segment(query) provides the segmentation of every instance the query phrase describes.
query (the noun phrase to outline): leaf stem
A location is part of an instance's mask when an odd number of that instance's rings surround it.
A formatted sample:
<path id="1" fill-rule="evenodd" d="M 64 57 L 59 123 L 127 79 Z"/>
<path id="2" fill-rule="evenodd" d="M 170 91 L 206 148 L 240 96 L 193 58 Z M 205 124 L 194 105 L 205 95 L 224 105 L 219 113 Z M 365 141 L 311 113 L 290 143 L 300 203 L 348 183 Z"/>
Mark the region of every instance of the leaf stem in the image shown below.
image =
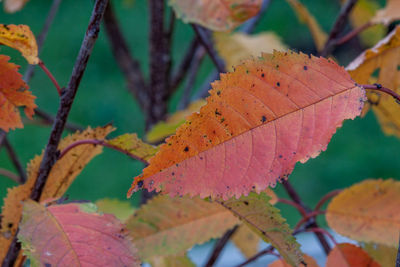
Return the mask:
<path id="1" fill-rule="evenodd" d="M 342 37 L 336 40 L 335 42 L 335 46 L 344 44 L 356 36 L 363 31 L 374 25 L 371 21 L 368 21 L 368 22 L 364 24 L 359 27 L 354 29 Z"/>
<path id="2" fill-rule="evenodd" d="M 371 85 L 367 84 L 368 85 L 359 85 L 365 89 L 373 90 L 382 92 L 387 94 L 393 97 L 396 101 L 400 103 L 400 95 L 388 88 L 384 87 L 383 86 L 379 84 L 375 84 Z"/>
<path id="3" fill-rule="evenodd" d="M 114 150 L 118 151 L 127 155 L 133 159 L 138 160 L 146 164 L 148 164 L 149 163 L 145 160 L 130 153 L 130 152 L 123 149 L 117 146 L 110 144 L 103 140 L 91 139 L 85 139 L 83 140 L 79 140 L 69 145 L 63 150 L 62 150 L 58 159 L 59 160 L 65 156 L 70 150 L 78 146 L 83 145 L 91 144 L 94 145 L 99 145 L 110 148 Z"/>
<path id="4" fill-rule="evenodd" d="M 41 60 L 40 59 L 38 64 L 42 69 L 45 73 L 50 79 L 56 88 L 58 92 L 59 96 L 61 96 L 61 88 L 57 81 L 50 71 L 49 70 L 45 65 L 43 61 Z"/>
<path id="5" fill-rule="evenodd" d="M 326 201 L 340 193 L 343 190 L 339 189 L 338 190 L 334 190 L 328 193 L 322 197 L 316 205 L 314 209 L 315 211 L 319 211 Z"/>
<path id="6" fill-rule="evenodd" d="M 327 213 L 325 211 L 317 210 L 315 211 L 314 211 L 307 213 L 307 215 L 302 218 L 296 225 L 294 228 L 295 230 L 299 229 L 302 225 L 310 219 L 322 214 L 323 214 Z"/>
<path id="7" fill-rule="evenodd" d="M 20 183 L 20 177 L 14 173 L 6 169 L 0 168 L 0 175 L 4 176 L 9 178 L 17 183 Z"/>
<path id="8" fill-rule="evenodd" d="M 226 232 L 225 233 L 216 243 L 212 252 L 212 253 L 207 262 L 205 265 L 205 267 L 212 267 L 218 258 L 223 249 L 228 242 L 229 240 L 232 236 L 237 230 L 239 226 L 238 224 L 231 229 Z"/>
<path id="9" fill-rule="evenodd" d="M 299 204 L 293 201 L 285 199 L 279 198 L 277 201 L 281 203 L 283 203 L 294 207 L 301 213 L 303 217 L 306 217 L 307 215 L 307 211 Z"/>

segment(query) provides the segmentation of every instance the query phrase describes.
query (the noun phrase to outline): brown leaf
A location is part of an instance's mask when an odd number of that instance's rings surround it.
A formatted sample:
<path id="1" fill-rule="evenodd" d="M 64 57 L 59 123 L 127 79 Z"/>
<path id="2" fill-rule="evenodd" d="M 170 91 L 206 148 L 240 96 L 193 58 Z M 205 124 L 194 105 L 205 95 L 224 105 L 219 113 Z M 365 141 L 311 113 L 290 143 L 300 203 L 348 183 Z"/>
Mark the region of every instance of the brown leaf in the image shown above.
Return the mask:
<path id="1" fill-rule="evenodd" d="M 355 245 L 347 243 L 342 243 L 333 248 L 329 254 L 327 258 L 326 267 L 368 267 L 380 267 L 380 265 L 373 260 L 365 251 Z"/>
<path id="2" fill-rule="evenodd" d="M 383 24 L 388 25 L 392 22 L 400 19 L 400 11 L 399 13 L 400 7 L 400 1 L 396 0 L 387 0 L 386 7 L 378 11 L 372 20 L 373 23 L 385 23 Z"/>

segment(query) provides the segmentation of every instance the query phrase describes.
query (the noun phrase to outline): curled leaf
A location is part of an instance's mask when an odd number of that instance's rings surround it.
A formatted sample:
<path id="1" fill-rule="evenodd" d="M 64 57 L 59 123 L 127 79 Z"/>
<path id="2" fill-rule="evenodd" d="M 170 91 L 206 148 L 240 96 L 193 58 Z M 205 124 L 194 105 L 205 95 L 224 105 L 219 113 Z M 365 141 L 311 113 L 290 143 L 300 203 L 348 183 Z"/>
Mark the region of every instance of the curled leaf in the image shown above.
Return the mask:
<path id="1" fill-rule="evenodd" d="M 31 119 L 34 113 L 34 109 L 38 106 L 33 102 L 36 97 L 32 95 L 30 91 L 28 91 L 29 87 L 23 80 L 22 75 L 18 72 L 19 66 L 12 63 L 8 62 L 10 58 L 8 56 L 0 55 L 0 129 L 1 129 L 7 132 L 11 129 L 19 128 L 23 127 L 18 107 L 24 107 L 25 114 Z"/>
<path id="2" fill-rule="evenodd" d="M 38 53 L 38 49 L 35 37 L 27 25 L 14 25 L 12 24 L 8 25 L 4 24 L 0 24 L 0 44 L 8 46 L 17 50 L 21 52 L 24 57 L 25 57 L 29 64 L 38 64 L 39 62 Z"/>
<path id="3" fill-rule="evenodd" d="M 33 266 L 140 266 L 140 262 L 136 256 L 136 250 L 128 237 L 123 225 L 112 215 L 108 214 L 97 214 L 95 205 L 91 203 L 81 204 L 75 204 L 55 205 L 47 208 L 34 201 L 28 200 L 24 202 L 23 215 L 18 236 L 25 254 L 30 259 Z"/>
<path id="4" fill-rule="evenodd" d="M 379 180 L 366 180 L 351 187 L 343 191 L 332 200 L 327 208 L 326 218 L 329 226 L 338 233 L 349 237 L 357 241 L 370 242 L 396 247 L 398 243 L 398 238 L 400 231 L 400 214 L 399 210 L 400 204 L 400 182 L 391 179 L 387 180 L 377 179 Z"/>
<path id="5" fill-rule="evenodd" d="M 176 135 L 169 137 L 154 157 L 150 159 L 150 163 L 134 181 L 128 195 L 142 187 L 150 191 L 154 190 L 174 196 L 183 195 L 206 197 L 229 199 L 233 196 L 239 197 L 252 191 L 261 192 L 269 186 L 275 186 L 277 180 L 286 179 L 298 161 L 303 163 L 316 156 L 327 147 L 331 137 L 342 124 L 344 119 L 353 119 L 360 114 L 365 100 L 365 90 L 357 86 L 346 71 L 330 60 L 290 52 L 286 53 L 276 51 L 272 54 L 263 54 L 259 59 L 251 59 L 236 67 L 234 72 L 221 75 L 221 80 L 213 83 L 206 105 L 201 108 L 199 113 L 192 114 L 186 122 L 177 129 Z"/>
<path id="6" fill-rule="evenodd" d="M 185 23 L 196 23 L 215 31 L 227 31 L 231 30 L 258 13 L 261 7 L 262 0 L 222 0 L 218 1 L 212 0 L 169 0 L 169 3 L 174 10 L 177 17 L 182 19 Z"/>

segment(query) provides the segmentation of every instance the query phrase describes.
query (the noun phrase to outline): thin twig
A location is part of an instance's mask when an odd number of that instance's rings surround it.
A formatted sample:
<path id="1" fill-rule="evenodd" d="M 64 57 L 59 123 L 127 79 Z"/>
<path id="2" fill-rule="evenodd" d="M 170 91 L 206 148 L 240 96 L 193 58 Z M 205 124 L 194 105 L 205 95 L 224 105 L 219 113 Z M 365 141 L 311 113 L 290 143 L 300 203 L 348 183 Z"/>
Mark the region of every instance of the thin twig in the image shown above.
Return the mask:
<path id="1" fill-rule="evenodd" d="M 25 182 L 27 179 L 27 177 L 24 169 L 18 157 L 13 148 L 7 139 L 5 136 L 4 145 L 13 164 L 19 175 L 19 183 L 25 183 Z"/>
<path id="2" fill-rule="evenodd" d="M 164 34 L 165 38 L 166 46 L 165 50 L 166 60 L 166 71 L 167 75 L 166 82 L 166 89 L 167 99 L 169 98 L 171 94 L 171 90 L 169 89 L 171 86 L 171 79 L 172 59 L 172 47 L 173 35 L 175 27 L 175 23 L 176 19 L 175 12 L 171 9 L 170 8 L 169 22 L 166 29 Z"/>
<path id="3" fill-rule="evenodd" d="M 38 49 L 40 51 L 43 46 L 44 42 L 47 36 L 49 29 L 52 24 L 57 13 L 62 0 L 53 0 L 53 2 L 48 13 L 46 20 L 42 29 L 40 33 L 36 38 Z M 23 78 L 26 83 L 30 83 L 29 82 L 33 76 L 35 65 L 29 65 L 25 73 Z"/>
<path id="4" fill-rule="evenodd" d="M 216 243 L 213 249 L 212 253 L 207 262 L 205 265 L 205 267 L 209 267 L 213 266 L 225 246 L 228 242 L 229 240 L 232 236 L 237 230 L 239 226 L 240 225 L 236 225 L 235 227 L 227 231 Z"/>
<path id="5" fill-rule="evenodd" d="M 78 146 L 83 145 L 91 144 L 94 145 L 99 145 L 110 148 L 114 150 L 118 151 L 127 155 L 133 159 L 138 160 L 146 164 L 148 163 L 147 161 L 141 158 L 134 155 L 128 151 L 121 148 L 117 146 L 110 144 L 103 140 L 91 139 L 83 139 L 85 140 L 80 140 L 72 143 L 70 144 L 63 150 L 61 152 L 58 159 L 59 160 L 65 156 L 70 150 Z"/>
<path id="6" fill-rule="evenodd" d="M 149 98 L 147 94 L 147 86 L 145 82 L 144 76 L 141 70 L 140 66 L 139 61 L 134 58 L 130 52 L 128 46 L 127 42 L 124 37 L 119 25 L 118 21 L 114 13 L 111 2 L 107 6 L 104 16 L 104 24 L 107 36 L 110 42 L 112 48 L 112 52 L 119 67 L 123 73 L 127 81 L 127 86 L 130 91 L 138 102 L 142 110 L 146 110 L 149 105 Z"/>
<path id="7" fill-rule="evenodd" d="M 45 73 L 50 79 L 56 88 L 58 92 L 59 96 L 61 96 L 61 90 L 62 90 L 60 86 L 57 81 L 48 68 L 47 68 L 42 60 L 40 60 L 38 64 L 42 69 Z"/>
<path id="8" fill-rule="evenodd" d="M 347 42 L 356 36 L 363 31 L 374 25 L 371 21 L 368 21 L 368 22 L 364 24 L 359 27 L 354 29 L 350 32 L 344 36 L 340 38 L 338 38 L 335 42 L 335 46 L 341 45 Z"/>
<path id="9" fill-rule="evenodd" d="M 314 209 L 316 211 L 320 210 L 321 208 L 325 203 L 327 201 L 331 198 L 335 196 L 341 192 L 343 190 L 339 189 L 338 190 L 334 190 L 328 193 L 322 197 L 316 205 Z"/>
<path id="10" fill-rule="evenodd" d="M 201 47 L 195 51 L 194 59 L 190 67 L 189 73 L 186 81 L 182 96 L 178 105 L 178 109 L 184 109 L 189 105 L 190 101 L 191 95 L 198 72 L 205 55 L 205 51 L 203 47 L 201 46 Z"/>
<path id="11" fill-rule="evenodd" d="M 387 94 L 393 97 L 396 101 L 400 103 L 400 95 L 388 88 L 381 86 L 383 85 L 377 84 L 373 84 L 375 85 L 359 85 L 365 89 L 373 90 L 382 92 Z"/>
<path id="12" fill-rule="evenodd" d="M 309 221 L 310 218 L 313 218 L 319 215 L 327 213 L 325 211 L 317 210 L 315 211 L 314 211 L 307 213 L 307 215 L 302 218 L 296 225 L 294 228 L 296 230 L 300 228 L 305 222 Z"/>
<path id="13" fill-rule="evenodd" d="M 307 211 L 299 204 L 293 201 L 292 201 L 285 199 L 280 198 L 276 201 L 282 203 L 295 207 L 299 212 L 300 213 L 301 213 L 303 217 L 307 216 Z"/>
<path id="14" fill-rule="evenodd" d="M 274 251 L 275 248 L 271 245 L 265 249 L 257 253 L 253 256 L 248 259 L 242 263 L 234 267 L 242 267 L 256 260 L 260 257 L 265 255 L 270 254 Z"/>
<path id="15" fill-rule="evenodd" d="M 329 237 L 336 247 L 338 243 L 336 241 L 332 235 L 326 230 L 322 228 L 316 227 L 312 227 L 314 228 L 308 228 L 304 231 L 306 232 L 310 232 L 323 234 Z"/>
<path id="16" fill-rule="evenodd" d="M 201 43 L 204 47 L 214 64 L 217 69 L 220 73 L 222 73 L 226 71 L 224 62 L 219 56 L 214 47 L 210 31 L 206 29 L 201 26 L 194 24 L 191 25 L 194 30 Z"/>
<path id="17" fill-rule="evenodd" d="M 55 117 L 40 109 L 35 109 L 35 116 L 39 117 L 45 124 L 51 125 L 54 123 Z M 65 125 L 65 129 L 74 132 L 79 130 L 80 131 L 84 129 L 84 128 L 78 125 L 73 123 L 67 122 Z"/>
<path id="18" fill-rule="evenodd" d="M 271 2 L 271 0 L 263 0 L 263 2 L 260 10 L 258 14 L 254 17 L 245 22 L 240 28 L 240 32 L 241 31 L 245 33 L 249 33 L 253 32 L 258 23 L 260 19 L 268 8 Z"/>
<path id="19" fill-rule="evenodd" d="M 343 5 L 335 22 L 334 25 L 331 30 L 328 38 L 323 49 L 322 50 L 320 54 L 320 56 L 326 57 L 327 55 L 331 53 L 335 46 L 335 40 L 340 33 L 343 29 L 346 23 L 348 17 L 350 13 L 357 1 L 358 0 L 347 0 L 347 2 Z"/>
<path id="20" fill-rule="evenodd" d="M 173 73 L 169 90 L 171 95 L 173 93 L 184 79 L 189 70 L 195 54 L 198 49 L 203 49 L 199 44 L 198 38 L 196 36 L 191 42 L 186 52 L 181 61 L 176 69 Z"/>
<path id="21" fill-rule="evenodd" d="M 14 173 L 6 169 L 0 168 L 0 175 L 4 176 L 9 178 L 17 183 L 20 183 L 20 177 Z"/>
<path id="22" fill-rule="evenodd" d="M 400 232 L 399 235 L 399 241 L 397 254 L 396 259 L 396 265 L 394 266 L 399 267 L 400 267 Z"/>
<path id="23" fill-rule="evenodd" d="M 292 186 L 287 180 L 286 180 L 282 182 L 282 184 L 290 197 L 292 200 L 301 206 L 308 212 L 310 212 L 310 210 L 302 201 L 300 197 L 293 187 Z M 327 255 L 328 255 L 331 249 L 329 244 L 324 235 L 318 232 L 315 233 L 315 234 L 319 241 L 326 254 Z M 310 218 L 308 226 L 314 228 L 319 228 L 319 227 L 314 218 Z"/>

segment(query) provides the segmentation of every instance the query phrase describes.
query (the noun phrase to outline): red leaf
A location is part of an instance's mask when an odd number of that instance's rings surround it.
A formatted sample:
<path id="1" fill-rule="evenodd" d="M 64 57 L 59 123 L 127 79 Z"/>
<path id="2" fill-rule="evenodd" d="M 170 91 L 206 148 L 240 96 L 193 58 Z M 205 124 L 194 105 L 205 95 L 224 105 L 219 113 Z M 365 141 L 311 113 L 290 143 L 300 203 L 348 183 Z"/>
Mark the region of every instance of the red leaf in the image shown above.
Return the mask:
<path id="1" fill-rule="evenodd" d="M 318 58 L 292 52 L 284 53 L 275 51 L 274 54 L 262 54 L 261 58 L 249 60 L 238 66 L 234 72 L 221 75 L 221 80 L 214 83 L 206 104 L 199 112 L 189 117 L 187 122 L 178 128 L 176 135 L 167 139 L 141 176 L 137 177 L 127 195 L 142 186 L 150 191 L 155 190 L 172 195 L 194 195 L 229 198 L 235 196 L 247 195 L 252 189 L 259 192 L 270 186 L 275 186 L 277 180 L 284 179 L 291 173 L 297 161 L 305 162 L 311 157 L 315 157 L 326 148 L 337 127 L 341 126 L 344 119 L 352 119 L 359 115 L 365 99 L 365 90 L 357 86 L 344 69 L 333 62 L 323 58 Z"/>
<path id="2" fill-rule="evenodd" d="M 346 267 L 380 267 L 380 265 L 376 262 L 363 250 L 359 247 L 355 245 L 347 243 L 342 243 L 335 247 L 329 254 L 327 258 L 326 267 L 339 267 L 337 266 Z"/>
<path id="3" fill-rule="evenodd" d="M 127 237 L 124 227 L 113 215 L 107 214 L 99 214 L 95 213 L 95 205 L 90 203 L 82 204 L 71 204 L 51 206 L 47 208 L 33 201 L 29 200 L 24 203 L 23 216 L 18 237 L 21 242 L 25 254 L 29 256 L 32 265 L 39 263 L 38 266 L 140 266 L 140 263 L 136 257 L 136 252 L 131 241 Z"/>

